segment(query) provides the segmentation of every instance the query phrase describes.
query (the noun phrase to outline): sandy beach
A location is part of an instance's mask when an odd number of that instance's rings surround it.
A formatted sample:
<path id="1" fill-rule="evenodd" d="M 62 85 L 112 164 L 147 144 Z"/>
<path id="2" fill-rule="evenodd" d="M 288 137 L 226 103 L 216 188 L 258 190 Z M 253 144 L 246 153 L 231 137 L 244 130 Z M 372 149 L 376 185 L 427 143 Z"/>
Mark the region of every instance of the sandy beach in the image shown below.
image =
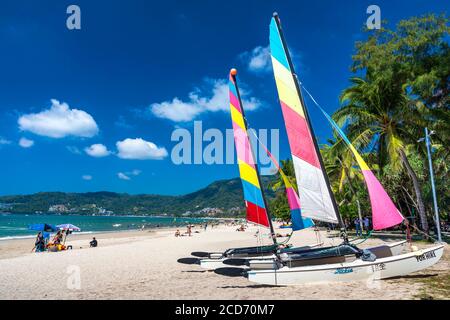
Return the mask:
<path id="1" fill-rule="evenodd" d="M 450 297 L 432 291 L 432 286 L 439 286 L 439 281 L 444 281 L 447 287 L 450 276 L 450 259 L 447 245 L 443 259 L 432 268 L 402 278 L 378 281 L 372 284 L 357 282 L 286 287 L 273 287 L 255 284 L 242 277 L 229 277 L 203 270 L 200 266 L 178 263 L 177 259 L 191 257 L 190 253 L 194 251 L 220 251 L 230 247 L 253 246 L 258 244 L 255 234 L 258 228 L 250 227 L 244 232 L 236 232 L 236 227 L 222 225 L 205 231 L 196 227 L 192 237 L 174 237 L 174 229 L 136 231 L 95 234 L 99 242 L 99 248 L 89 248 L 89 242 L 93 234 L 70 235 L 68 242 L 74 249 L 56 253 L 30 253 L 35 239 L 6 240 L 0 242 L 0 299 L 237 299 L 241 300 L 252 299 L 392 299 L 446 298 Z M 295 245 L 316 244 L 316 236 L 312 230 L 303 230 L 292 237 L 291 242 Z M 321 231 L 321 239 L 327 244 L 338 244 L 340 239 L 328 237 L 326 231 Z M 362 247 L 381 243 L 380 239 L 370 238 Z M 428 245 L 420 243 L 415 245 L 423 247 Z M 400 239 L 383 239 L 387 241 L 395 241 Z M 287 230 L 278 229 L 281 234 Z"/>

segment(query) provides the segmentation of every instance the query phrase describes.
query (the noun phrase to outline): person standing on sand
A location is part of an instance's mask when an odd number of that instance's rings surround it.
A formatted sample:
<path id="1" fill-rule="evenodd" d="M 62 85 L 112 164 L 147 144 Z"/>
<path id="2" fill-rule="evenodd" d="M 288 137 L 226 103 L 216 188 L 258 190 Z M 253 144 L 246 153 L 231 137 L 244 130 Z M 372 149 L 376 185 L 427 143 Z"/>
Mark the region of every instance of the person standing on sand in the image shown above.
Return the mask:
<path id="1" fill-rule="evenodd" d="M 190 224 L 187 226 L 187 233 L 189 237 L 191 236 L 192 228 Z"/>
<path id="2" fill-rule="evenodd" d="M 356 218 L 354 221 L 355 228 L 356 232 L 356 236 L 360 236 L 358 235 L 362 236 L 361 225 L 360 227 L 360 222 L 359 218 Z"/>
<path id="3" fill-rule="evenodd" d="M 207 225 L 208 226 L 207 222 L 205 222 L 204 227 L 204 231 L 208 230 L 207 229 Z"/>
<path id="4" fill-rule="evenodd" d="M 363 219 L 364 229 L 366 230 L 366 234 L 369 234 L 369 219 L 370 218 L 366 217 Z"/>

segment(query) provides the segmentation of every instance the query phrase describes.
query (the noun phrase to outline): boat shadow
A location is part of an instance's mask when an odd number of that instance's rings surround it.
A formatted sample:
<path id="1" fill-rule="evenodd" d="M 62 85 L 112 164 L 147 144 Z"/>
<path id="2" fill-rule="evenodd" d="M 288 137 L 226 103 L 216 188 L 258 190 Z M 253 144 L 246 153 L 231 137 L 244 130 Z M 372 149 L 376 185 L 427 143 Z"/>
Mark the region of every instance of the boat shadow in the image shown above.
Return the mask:
<path id="1" fill-rule="evenodd" d="M 225 267 L 223 268 L 218 268 L 214 270 L 214 274 L 215 273 L 219 275 L 230 277 L 246 277 L 246 269 L 242 268 L 229 267 Z"/>
<path id="2" fill-rule="evenodd" d="M 177 260 L 178 263 L 190 265 L 199 265 L 200 263 L 200 259 L 196 258 L 188 257 L 186 258 L 181 258 Z"/>
<path id="3" fill-rule="evenodd" d="M 191 252 L 191 255 L 195 257 L 201 258 L 205 258 L 209 256 L 209 253 L 208 252 L 194 251 L 196 252 Z"/>

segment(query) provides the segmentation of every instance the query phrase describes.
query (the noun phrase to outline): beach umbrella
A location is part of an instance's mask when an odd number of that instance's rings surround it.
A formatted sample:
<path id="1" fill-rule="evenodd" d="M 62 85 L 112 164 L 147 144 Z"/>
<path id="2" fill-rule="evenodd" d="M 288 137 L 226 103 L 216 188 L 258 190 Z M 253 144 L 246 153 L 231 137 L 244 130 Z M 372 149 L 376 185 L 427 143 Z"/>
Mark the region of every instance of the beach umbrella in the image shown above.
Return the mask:
<path id="1" fill-rule="evenodd" d="M 65 230 L 76 231 L 78 232 L 82 230 L 78 227 L 72 224 L 63 224 L 55 226 L 61 230 Z"/>
<path id="2" fill-rule="evenodd" d="M 55 232 L 59 229 L 53 225 L 48 224 L 44 223 L 40 223 L 42 224 L 33 224 L 29 225 L 28 229 L 31 230 L 38 231 L 51 232 Z"/>

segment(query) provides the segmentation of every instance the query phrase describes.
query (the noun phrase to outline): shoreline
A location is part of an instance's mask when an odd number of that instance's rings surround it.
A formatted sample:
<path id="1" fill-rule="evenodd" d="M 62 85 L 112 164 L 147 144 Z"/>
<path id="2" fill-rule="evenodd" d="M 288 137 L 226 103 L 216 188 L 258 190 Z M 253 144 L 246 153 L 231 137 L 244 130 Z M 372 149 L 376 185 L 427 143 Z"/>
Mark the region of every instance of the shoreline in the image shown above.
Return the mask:
<path id="1" fill-rule="evenodd" d="M 134 227 L 126 229 L 97 230 L 93 230 L 77 232 L 73 232 L 70 236 L 74 236 L 84 234 L 101 234 L 105 233 L 128 232 L 140 231 L 143 229 L 140 227 Z M 187 222 L 194 225 L 199 225 L 204 223 L 204 221 L 183 221 L 178 226 L 177 224 L 171 225 L 159 225 L 159 226 L 151 224 L 147 226 L 142 230 L 158 230 L 182 228 L 186 227 Z M 147 218 L 177 218 L 184 219 L 207 220 L 211 220 L 216 222 L 225 221 L 233 221 L 242 219 L 244 218 L 228 218 L 206 217 L 175 217 L 153 216 L 147 216 Z M 14 235 L 0 236 L 0 243 L 4 241 L 16 240 L 27 239 L 31 239 L 35 238 L 38 231 L 34 231 L 33 230 L 34 234 L 20 235 Z M 115 216 L 104 216 L 109 218 L 112 217 L 119 217 L 142 218 L 146 218 L 141 216 L 123 215 L 117 215 Z M 73 215 L 76 216 L 85 216 L 83 215 Z M 91 217 L 90 215 L 85 217 Z M 143 223 L 144 226 L 147 223 Z"/>

